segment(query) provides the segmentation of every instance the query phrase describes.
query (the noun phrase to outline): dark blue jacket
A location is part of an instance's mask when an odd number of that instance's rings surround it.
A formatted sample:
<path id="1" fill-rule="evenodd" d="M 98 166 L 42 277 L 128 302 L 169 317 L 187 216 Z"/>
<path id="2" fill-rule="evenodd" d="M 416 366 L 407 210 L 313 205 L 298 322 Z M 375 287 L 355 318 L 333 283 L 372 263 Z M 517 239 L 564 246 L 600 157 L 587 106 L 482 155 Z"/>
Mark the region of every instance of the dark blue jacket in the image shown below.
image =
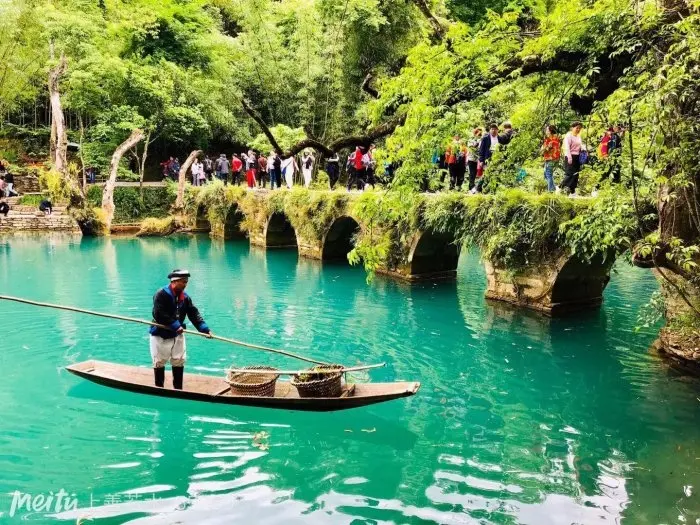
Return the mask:
<path id="1" fill-rule="evenodd" d="M 492 154 L 491 147 L 491 141 L 490 134 L 487 133 L 482 137 L 479 149 L 479 162 L 485 163 L 489 160 Z"/>
<path id="2" fill-rule="evenodd" d="M 608 143 L 608 154 L 612 154 L 614 152 L 617 154 L 619 154 L 622 147 L 622 140 L 620 135 L 616 133 L 613 133 L 610 138 L 610 140 Z"/>
<path id="3" fill-rule="evenodd" d="M 177 301 L 170 287 L 166 286 L 156 292 L 153 299 L 153 322 L 170 327 L 170 331 L 165 329 L 153 326 L 150 327 L 149 332 L 152 335 L 159 336 L 165 339 L 173 338 L 177 336 L 177 330 L 181 327 L 186 330 L 184 322 L 186 316 L 193 323 L 199 332 L 209 333 L 210 330 L 198 310 L 194 305 L 191 298 L 184 292 L 181 296 L 181 300 Z"/>

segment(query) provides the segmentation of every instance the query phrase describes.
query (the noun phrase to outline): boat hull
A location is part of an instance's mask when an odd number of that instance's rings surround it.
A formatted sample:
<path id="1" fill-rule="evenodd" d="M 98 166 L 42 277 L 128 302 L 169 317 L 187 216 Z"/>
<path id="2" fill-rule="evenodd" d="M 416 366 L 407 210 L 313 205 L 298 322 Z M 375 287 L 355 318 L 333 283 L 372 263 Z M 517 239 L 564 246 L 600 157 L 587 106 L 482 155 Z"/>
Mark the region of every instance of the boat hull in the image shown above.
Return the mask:
<path id="1" fill-rule="evenodd" d="M 186 373 L 184 377 L 183 390 L 174 390 L 170 386 L 156 387 L 153 383 L 153 372 L 151 368 L 138 367 L 94 360 L 68 365 L 65 369 L 75 375 L 95 383 L 116 389 L 149 395 L 203 402 L 290 410 L 323 412 L 350 409 L 388 401 L 414 395 L 420 387 L 420 382 L 373 383 L 349 385 L 344 385 L 342 397 L 332 398 L 301 398 L 290 382 L 278 381 L 274 397 L 249 396 L 232 395 L 226 382 L 220 377 Z"/>

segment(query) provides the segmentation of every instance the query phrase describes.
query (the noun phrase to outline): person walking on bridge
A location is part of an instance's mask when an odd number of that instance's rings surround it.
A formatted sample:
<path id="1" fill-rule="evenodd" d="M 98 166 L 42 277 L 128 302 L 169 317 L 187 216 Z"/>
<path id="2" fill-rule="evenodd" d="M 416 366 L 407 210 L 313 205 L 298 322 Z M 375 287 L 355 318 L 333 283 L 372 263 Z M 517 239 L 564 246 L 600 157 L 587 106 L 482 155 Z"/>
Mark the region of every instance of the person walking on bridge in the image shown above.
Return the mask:
<path id="1" fill-rule="evenodd" d="M 233 154 L 231 159 L 232 179 L 232 185 L 238 186 L 242 180 L 243 161 L 235 154 Z"/>
<path id="2" fill-rule="evenodd" d="M 186 348 L 184 332 L 186 328 L 184 322 L 186 316 L 193 323 L 198 331 L 212 337 L 211 331 L 190 297 L 185 291 L 190 275 L 189 271 L 177 269 L 168 274 L 170 284 L 157 291 L 153 298 L 153 322 L 168 328 L 153 326 L 149 329 L 150 337 L 150 352 L 154 368 L 155 386 L 164 387 L 165 375 L 165 365 L 170 361 L 172 366 L 173 382 L 173 388 L 179 390 L 183 388 L 184 367 L 186 359 Z"/>
<path id="3" fill-rule="evenodd" d="M 315 162 L 315 158 L 308 149 L 304 151 L 302 158 L 302 168 L 304 183 L 305 188 L 309 188 L 312 180 L 312 176 Z"/>
<path id="4" fill-rule="evenodd" d="M 225 154 L 222 153 L 216 162 L 216 175 L 218 179 L 222 181 L 225 185 L 228 183 L 229 167 L 228 160 Z"/>

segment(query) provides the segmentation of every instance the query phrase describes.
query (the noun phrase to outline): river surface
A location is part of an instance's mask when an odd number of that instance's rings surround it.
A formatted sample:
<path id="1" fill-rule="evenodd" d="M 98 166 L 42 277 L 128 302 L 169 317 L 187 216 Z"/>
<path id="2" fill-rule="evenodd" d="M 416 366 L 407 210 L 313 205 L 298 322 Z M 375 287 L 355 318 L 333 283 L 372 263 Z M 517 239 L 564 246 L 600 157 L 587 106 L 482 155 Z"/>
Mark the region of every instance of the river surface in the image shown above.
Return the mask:
<path id="1" fill-rule="evenodd" d="M 81 380 L 62 370 L 65 365 L 92 358 L 150 366 L 145 326 L 0 301 L 0 523 L 74 523 L 83 516 L 99 524 L 473 524 L 615 524 L 700 523 L 700 388 L 697 381 L 674 372 L 648 351 L 658 328 L 635 331 L 639 311 L 657 287 L 651 273 L 618 262 L 599 311 L 554 320 L 484 300 L 485 276 L 477 254 L 463 253 L 456 283 L 405 285 L 379 278 L 368 286 L 363 269 L 298 259 L 295 251 L 258 251 L 243 241 L 213 242 L 206 237 L 159 239 L 92 239 L 18 236 L 0 239 L 0 293 L 150 319 L 151 297 L 173 267 L 187 267 L 193 274 L 188 290 L 217 334 L 282 348 L 342 364 L 388 362 L 388 366 L 371 374 L 372 381 L 421 380 L 422 388 L 415 397 L 345 412 L 311 414 L 176 401 L 117 391 Z M 188 371 L 223 375 L 224 366 L 258 363 L 296 368 L 295 361 L 190 336 Z M 62 490 L 70 495 L 59 506 L 56 495 Z M 17 508 L 21 495 L 34 498 Z"/>

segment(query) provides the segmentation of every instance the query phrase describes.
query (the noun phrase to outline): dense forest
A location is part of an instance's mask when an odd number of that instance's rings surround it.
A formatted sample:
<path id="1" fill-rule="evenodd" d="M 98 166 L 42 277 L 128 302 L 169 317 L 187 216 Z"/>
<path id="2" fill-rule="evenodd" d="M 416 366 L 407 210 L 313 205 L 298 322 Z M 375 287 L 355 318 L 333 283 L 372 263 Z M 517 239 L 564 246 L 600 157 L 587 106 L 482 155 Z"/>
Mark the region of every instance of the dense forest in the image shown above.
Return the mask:
<path id="1" fill-rule="evenodd" d="M 321 156 L 351 151 L 357 145 L 377 144 L 378 163 L 397 166 L 391 188 L 395 207 L 410 201 L 411 192 L 442 187 L 434 159 L 456 135 L 469 137 L 475 127 L 509 120 L 517 132 L 506 150 L 497 152 L 490 166 L 487 193 L 507 192 L 516 187 L 535 194 L 545 191 L 540 150 L 546 123 L 565 132 L 574 119 L 584 122 L 582 138 L 592 152 L 608 127 L 619 123 L 625 130 L 620 166 L 621 184 L 609 181 L 610 165 L 592 163 L 582 171 L 580 187 L 584 195 L 600 185 L 601 198 L 588 219 L 579 219 L 588 243 L 622 246 L 638 266 L 654 267 L 666 293 L 666 314 L 679 339 L 665 343 L 694 358 L 700 317 L 697 264 L 700 236 L 700 205 L 697 184 L 700 179 L 700 3 L 696 0 L 512 0 L 331 0 L 14 0 L 0 4 L 0 117 L 0 158 L 15 164 L 51 161 L 78 193 L 80 166 L 91 165 L 107 171 L 116 148 L 132 135 L 116 168 L 125 177 L 142 174 L 168 154 L 185 156 L 195 149 L 232 152 L 251 146 L 294 154 L 309 146 Z M 79 144 L 79 159 L 66 160 L 67 142 Z M 546 214 L 557 207 L 540 206 L 537 213 Z M 535 226 L 519 224 L 517 235 Z M 493 242 L 512 242 L 503 234 Z"/>

